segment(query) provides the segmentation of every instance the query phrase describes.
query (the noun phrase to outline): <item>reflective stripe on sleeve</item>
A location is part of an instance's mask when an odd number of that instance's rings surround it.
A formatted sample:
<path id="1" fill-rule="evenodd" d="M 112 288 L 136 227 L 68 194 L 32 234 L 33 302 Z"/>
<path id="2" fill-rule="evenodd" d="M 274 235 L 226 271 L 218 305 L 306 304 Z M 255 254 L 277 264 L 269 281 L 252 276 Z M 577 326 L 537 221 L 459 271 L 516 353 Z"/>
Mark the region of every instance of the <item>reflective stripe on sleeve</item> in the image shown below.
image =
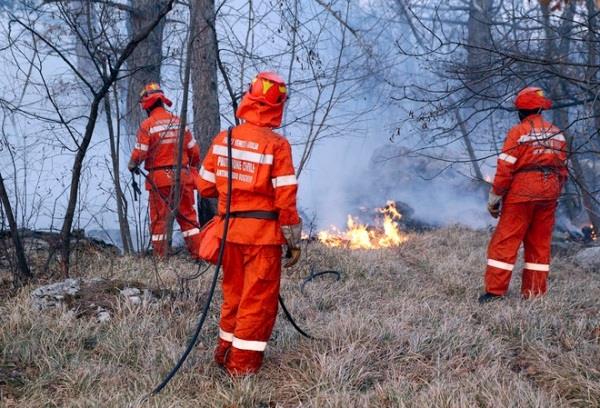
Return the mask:
<path id="1" fill-rule="evenodd" d="M 149 147 L 150 146 L 146 144 L 136 143 L 135 145 L 135 149 L 142 151 L 148 151 Z"/>
<path id="2" fill-rule="evenodd" d="M 197 228 L 193 228 L 182 232 L 183 237 L 189 237 L 194 235 L 199 234 L 200 230 Z"/>
<path id="3" fill-rule="evenodd" d="M 503 160 L 511 164 L 512 164 L 516 163 L 517 159 L 516 157 L 503 153 L 502 152 L 499 156 L 499 160 Z"/>
<path id="4" fill-rule="evenodd" d="M 273 164 L 273 155 L 269 154 L 263 154 L 241 150 L 233 148 L 232 151 L 232 158 L 260 164 L 265 164 L 269 165 Z M 226 146 L 218 145 L 213 145 L 213 153 L 224 157 L 228 157 L 227 148 Z"/>
<path id="5" fill-rule="evenodd" d="M 258 351 L 261 352 L 265 350 L 267 342 L 261 341 L 254 341 L 242 340 L 234 337 L 232 343 L 233 347 L 242 350 Z"/>
<path id="6" fill-rule="evenodd" d="M 203 179 L 209 182 L 214 183 L 216 182 L 216 177 L 215 173 L 211 172 L 207 170 L 202 166 L 199 173 L 202 179 Z"/>
<path id="7" fill-rule="evenodd" d="M 515 265 L 507 263 L 499 261 L 492 259 L 488 259 L 487 261 L 487 265 L 490 266 L 505 270 L 512 271 Z"/>
<path id="8" fill-rule="evenodd" d="M 284 186 L 297 185 L 297 179 L 295 175 L 289 175 L 287 176 L 283 176 L 277 177 L 272 179 L 272 183 L 274 188 L 282 187 Z"/>
<path id="9" fill-rule="evenodd" d="M 193 148 L 196 144 L 196 140 L 194 139 L 193 139 L 187 144 L 187 148 L 189 149 Z"/>
<path id="10" fill-rule="evenodd" d="M 533 271 L 548 272 L 549 270 L 549 265 L 547 264 L 529 263 L 525 263 L 524 268 L 525 269 Z"/>
<path id="11" fill-rule="evenodd" d="M 161 241 L 166 240 L 166 234 L 159 234 L 155 235 L 152 235 L 152 241 Z"/>
<path id="12" fill-rule="evenodd" d="M 233 333 L 227 332 L 219 328 L 219 337 L 223 340 L 230 342 L 232 342 L 234 338 Z"/>

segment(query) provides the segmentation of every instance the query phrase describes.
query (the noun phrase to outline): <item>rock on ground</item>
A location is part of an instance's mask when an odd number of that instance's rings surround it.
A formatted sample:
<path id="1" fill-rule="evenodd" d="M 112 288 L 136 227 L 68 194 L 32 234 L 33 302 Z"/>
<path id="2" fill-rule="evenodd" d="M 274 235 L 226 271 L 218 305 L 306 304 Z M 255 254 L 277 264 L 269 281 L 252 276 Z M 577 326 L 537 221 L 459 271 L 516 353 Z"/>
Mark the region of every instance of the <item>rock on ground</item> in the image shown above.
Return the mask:
<path id="1" fill-rule="evenodd" d="M 589 270 L 600 271 L 600 245 L 595 247 L 590 247 L 582 250 L 575 255 L 573 259 L 580 266 L 584 268 Z"/>

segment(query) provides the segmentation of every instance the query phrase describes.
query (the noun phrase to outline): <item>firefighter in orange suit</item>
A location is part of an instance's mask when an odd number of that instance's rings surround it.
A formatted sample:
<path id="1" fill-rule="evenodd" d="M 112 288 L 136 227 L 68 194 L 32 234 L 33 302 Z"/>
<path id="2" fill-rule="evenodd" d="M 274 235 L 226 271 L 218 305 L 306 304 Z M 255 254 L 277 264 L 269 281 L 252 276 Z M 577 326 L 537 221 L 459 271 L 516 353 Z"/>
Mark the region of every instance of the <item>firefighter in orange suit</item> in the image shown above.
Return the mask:
<path id="1" fill-rule="evenodd" d="M 282 244 L 286 243 L 292 258 L 285 267 L 295 264 L 300 256 L 301 221 L 296 208 L 297 184 L 290 145 L 287 139 L 271 130 L 280 126 L 287 94 L 286 84 L 277 74 L 266 72 L 257 75 L 241 102 L 235 115 L 244 122 L 232 130 L 232 182 L 231 215 L 223 263 L 223 294 L 218 345 L 215 350 L 215 361 L 234 376 L 255 373 L 260 369 L 264 352 L 276 319 L 281 270 Z M 223 131 L 215 137 L 205 158 L 197 180 L 197 187 L 203 197 L 219 197 L 218 213 L 221 224 L 226 210 L 228 176 L 228 161 L 227 132 Z"/>
<path id="2" fill-rule="evenodd" d="M 178 138 L 180 123 L 179 118 L 166 110 L 164 105 L 171 106 L 172 102 L 167 98 L 157 83 L 150 83 L 143 88 L 140 97 L 140 106 L 148 113 L 148 118 L 143 121 L 137 133 L 137 140 L 128 165 L 129 171 L 136 171 L 139 165 L 144 162 L 148 175 L 145 185 L 149 193 L 151 239 L 154 255 L 166 256 L 168 246 L 166 232 L 168 215 L 173 197 L 177 160 Z M 197 215 L 194 206 L 194 176 L 200 161 L 200 148 L 187 128 L 184 134 L 184 149 L 182 157 L 180 199 L 176 218 L 189 251 L 194 257 L 197 252 L 198 240 Z"/>
<path id="3" fill-rule="evenodd" d="M 540 111 L 552 108 L 552 102 L 546 98 L 542 89 L 535 87 L 527 87 L 517 94 L 515 102 L 521 122 L 509 131 L 498 161 L 496 175 L 489 195 L 488 208 L 492 216 L 500 218 L 488 248 L 488 257 L 485 278 L 485 293 L 478 299 L 482 304 L 500 298 L 506 294 L 520 245 L 523 241 L 525 262 L 522 277 L 521 295 L 525 298 L 542 295 L 546 292 L 550 260 L 551 237 L 554 224 L 557 201 L 567 177 L 567 147 L 564 135 L 558 128 L 543 118 Z"/>

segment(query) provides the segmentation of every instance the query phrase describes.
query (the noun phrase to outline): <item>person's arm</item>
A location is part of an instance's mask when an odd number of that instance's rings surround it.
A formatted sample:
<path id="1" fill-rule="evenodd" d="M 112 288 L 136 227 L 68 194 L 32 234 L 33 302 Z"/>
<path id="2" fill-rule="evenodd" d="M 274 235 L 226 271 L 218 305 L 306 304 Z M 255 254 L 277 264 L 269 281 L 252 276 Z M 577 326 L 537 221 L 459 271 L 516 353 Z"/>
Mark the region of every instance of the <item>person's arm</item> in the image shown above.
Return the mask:
<path id="1" fill-rule="evenodd" d="M 196 187 L 202 197 L 209 198 L 214 198 L 218 197 L 218 192 L 216 184 L 216 157 L 213 153 L 212 144 L 205 157 L 197 176 L 195 177 L 196 183 Z"/>
<path id="2" fill-rule="evenodd" d="M 502 197 L 507 193 L 512 183 L 515 171 L 516 165 L 521 155 L 522 150 L 518 142 L 519 133 L 518 129 L 513 128 L 508 133 L 501 153 L 498 158 L 496 174 L 494 179 L 492 191 L 495 195 Z"/>
<path id="3" fill-rule="evenodd" d="M 298 184 L 293 165 L 291 146 L 287 140 L 282 139 L 274 151 L 274 159 L 272 171 L 272 183 L 275 194 L 275 206 L 279 211 L 279 220 L 281 225 L 281 229 L 287 244 L 288 252 L 286 256 L 289 259 L 284 266 L 288 268 L 296 264 L 301 256 L 300 244 L 302 231 L 302 221 L 298 214 L 296 201 L 297 197 Z"/>
<path id="4" fill-rule="evenodd" d="M 128 166 L 129 171 L 134 171 L 138 166 L 146 160 L 148 153 L 150 145 L 150 136 L 146 128 L 142 125 L 139 129 L 137 133 L 136 143 L 133 150 Z"/>
<path id="5" fill-rule="evenodd" d="M 562 187 L 567 182 L 569 173 L 568 164 L 569 150 L 569 146 L 566 139 L 565 135 L 558 129 L 555 130 L 563 135 L 562 147 L 558 153 L 559 161 L 560 159 L 559 173 L 560 181 Z"/>
<path id="6" fill-rule="evenodd" d="M 189 130 L 186 129 L 185 134 L 185 140 L 184 138 L 186 152 L 189 159 L 189 165 L 193 168 L 197 168 L 200 164 L 200 147 L 199 145 Z"/>
<path id="7" fill-rule="evenodd" d="M 293 164 L 291 146 L 284 138 L 274 151 L 274 159 L 272 171 L 272 183 L 275 193 L 275 206 L 279 211 L 279 220 L 282 225 L 298 225 L 301 221 L 297 211 L 296 200 L 298 185 Z"/>

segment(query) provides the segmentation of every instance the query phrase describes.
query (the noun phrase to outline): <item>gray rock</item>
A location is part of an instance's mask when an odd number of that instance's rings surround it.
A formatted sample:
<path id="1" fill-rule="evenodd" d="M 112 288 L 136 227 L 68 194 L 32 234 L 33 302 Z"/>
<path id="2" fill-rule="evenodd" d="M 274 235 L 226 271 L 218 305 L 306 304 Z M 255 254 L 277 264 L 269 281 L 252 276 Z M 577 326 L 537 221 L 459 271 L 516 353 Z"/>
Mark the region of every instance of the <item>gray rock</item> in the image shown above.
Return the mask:
<path id="1" fill-rule="evenodd" d="M 62 303 L 66 296 L 75 296 L 80 290 L 80 281 L 77 279 L 66 279 L 66 280 L 37 288 L 31 294 L 32 301 L 35 307 L 39 310 L 55 307 Z"/>
<path id="2" fill-rule="evenodd" d="M 583 249 L 574 256 L 574 261 L 580 266 L 588 270 L 600 271 L 600 246 L 596 246 Z"/>
<path id="3" fill-rule="evenodd" d="M 103 323 L 108 321 L 112 318 L 111 317 L 110 313 L 106 310 L 100 307 L 98 307 L 96 313 L 96 318 L 99 323 Z"/>
<path id="4" fill-rule="evenodd" d="M 120 291 L 120 294 L 125 297 L 130 297 L 139 296 L 141 293 L 140 289 L 136 288 L 134 288 L 126 287 Z"/>

